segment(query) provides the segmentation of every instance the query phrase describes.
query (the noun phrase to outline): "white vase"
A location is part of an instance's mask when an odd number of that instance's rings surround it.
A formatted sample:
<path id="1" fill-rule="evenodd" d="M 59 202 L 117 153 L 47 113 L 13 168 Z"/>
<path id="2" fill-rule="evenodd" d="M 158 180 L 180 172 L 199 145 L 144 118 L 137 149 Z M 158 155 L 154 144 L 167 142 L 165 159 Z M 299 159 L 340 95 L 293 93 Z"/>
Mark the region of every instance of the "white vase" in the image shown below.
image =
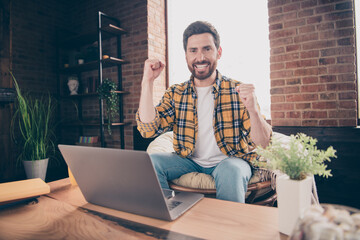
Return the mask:
<path id="1" fill-rule="evenodd" d="M 305 209 L 311 206 L 312 181 L 312 177 L 307 177 L 306 179 L 298 181 L 299 180 L 292 180 L 286 175 L 282 175 L 277 177 L 276 182 L 277 200 L 278 204 L 279 222 L 279 231 L 287 235 L 291 234 L 295 226 L 297 220 L 301 215 Z"/>
<path id="2" fill-rule="evenodd" d="M 48 163 L 49 158 L 46 159 L 29 161 L 23 161 L 23 163 L 25 170 L 26 175 L 28 179 L 36 178 L 40 178 L 44 181 L 45 181 Z"/>

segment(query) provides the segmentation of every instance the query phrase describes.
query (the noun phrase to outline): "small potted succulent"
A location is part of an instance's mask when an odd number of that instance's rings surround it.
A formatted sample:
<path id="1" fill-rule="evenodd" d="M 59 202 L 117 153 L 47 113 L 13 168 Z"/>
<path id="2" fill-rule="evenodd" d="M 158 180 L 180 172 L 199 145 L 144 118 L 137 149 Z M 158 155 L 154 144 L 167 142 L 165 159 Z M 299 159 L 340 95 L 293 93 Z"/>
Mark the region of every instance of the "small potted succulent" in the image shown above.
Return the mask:
<path id="1" fill-rule="evenodd" d="M 327 177 L 331 176 L 331 170 L 327 170 L 327 166 L 324 162 L 336 157 L 336 151 L 331 146 L 325 150 L 321 150 L 316 147 L 317 140 L 302 133 L 295 135 L 291 135 L 288 144 L 285 145 L 275 139 L 273 139 L 270 145 L 266 149 L 259 147 L 256 152 L 261 155 L 261 160 L 256 163 L 260 167 L 265 167 L 272 170 L 277 170 L 285 174 L 279 174 L 276 180 L 277 197 L 279 212 L 279 231 L 289 235 L 295 225 L 296 221 L 304 209 L 310 207 L 311 203 L 311 195 L 314 182 L 313 175 L 317 175 Z"/>

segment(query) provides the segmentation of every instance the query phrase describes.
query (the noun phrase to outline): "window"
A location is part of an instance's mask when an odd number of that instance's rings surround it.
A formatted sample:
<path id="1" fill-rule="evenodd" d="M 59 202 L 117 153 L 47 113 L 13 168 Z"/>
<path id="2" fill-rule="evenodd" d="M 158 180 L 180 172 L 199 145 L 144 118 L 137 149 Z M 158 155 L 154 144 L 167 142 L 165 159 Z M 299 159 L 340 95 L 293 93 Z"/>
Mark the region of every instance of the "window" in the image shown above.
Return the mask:
<path id="1" fill-rule="evenodd" d="M 268 17 L 267 0 L 247 1 L 219 0 L 184 0 L 178 1 L 172 0 L 168 0 L 168 25 L 169 61 L 168 65 L 169 69 L 169 85 L 177 83 L 183 82 L 189 79 L 190 73 L 187 67 L 182 41 L 182 34 L 186 27 L 191 23 L 198 20 L 202 20 L 207 21 L 214 25 L 220 35 L 222 50 L 222 57 L 218 62 L 218 68 L 221 73 L 226 76 L 240 81 L 246 83 L 251 83 L 255 85 L 257 98 L 261 108 L 261 112 L 270 120 L 270 62 L 269 64 L 270 53 L 268 25 Z"/>

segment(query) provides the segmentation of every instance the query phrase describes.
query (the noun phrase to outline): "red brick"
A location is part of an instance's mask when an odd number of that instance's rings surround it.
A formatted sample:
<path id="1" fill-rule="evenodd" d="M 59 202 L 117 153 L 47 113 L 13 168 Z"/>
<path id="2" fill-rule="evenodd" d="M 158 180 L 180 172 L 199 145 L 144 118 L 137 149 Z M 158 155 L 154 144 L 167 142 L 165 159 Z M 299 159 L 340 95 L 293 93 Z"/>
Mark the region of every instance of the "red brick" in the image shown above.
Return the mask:
<path id="1" fill-rule="evenodd" d="M 285 118 L 285 113 L 283 112 L 273 112 L 272 114 L 272 118 Z"/>
<path id="2" fill-rule="evenodd" d="M 304 113 L 303 111 L 302 118 L 304 119 L 315 118 L 319 119 L 320 118 L 327 118 L 327 111 L 305 111 Z"/>
<path id="3" fill-rule="evenodd" d="M 269 34 L 269 38 L 272 39 L 282 38 L 286 37 L 293 36 L 296 34 L 296 29 L 287 29 L 285 30 L 273 31 Z"/>
<path id="4" fill-rule="evenodd" d="M 336 100 L 337 95 L 335 94 L 337 93 L 333 93 L 328 92 L 324 93 L 320 93 L 320 100 Z"/>
<path id="5" fill-rule="evenodd" d="M 285 84 L 285 80 L 271 80 L 271 87 L 284 86 Z"/>
<path id="6" fill-rule="evenodd" d="M 342 109 L 356 109 L 356 101 L 354 100 L 350 101 L 340 101 L 340 103 L 339 107 Z"/>
<path id="7" fill-rule="evenodd" d="M 272 126 L 301 126 L 301 120 L 295 119 L 287 120 L 289 119 L 273 119 L 272 117 Z"/>
<path id="8" fill-rule="evenodd" d="M 270 92 L 271 95 L 282 94 L 284 93 L 284 89 L 282 88 L 272 88 L 271 87 Z"/>
<path id="9" fill-rule="evenodd" d="M 306 77 L 302 78 L 302 83 L 304 84 L 308 84 L 317 83 L 319 81 L 317 76 L 315 77 Z"/>
<path id="10" fill-rule="evenodd" d="M 283 8 L 283 11 L 286 12 L 295 11 L 300 9 L 300 3 L 295 3 L 287 5 L 286 4 Z"/>
<path id="11" fill-rule="evenodd" d="M 285 102 L 285 96 L 281 95 L 280 96 L 276 95 L 275 96 L 271 96 L 271 103 L 278 103 Z"/>
<path id="12" fill-rule="evenodd" d="M 322 16 L 313 16 L 315 17 L 311 17 L 307 19 L 307 24 L 311 24 L 318 23 L 322 22 Z"/>
<path id="13" fill-rule="evenodd" d="M 268 8 L 268 15 L 271 16 L 277 15 L 283 12 L 282 7 L 274 7 L 272 8 Z"/>
<path id="14" fill-rule="evenodd" d="M 326 86 L 323 84 L 319 85 L 305 85 L 301 86 L 301 91 L 302 93 L 313 92 L 322 92 L 326 90 Z"/>
<path id="15" fill-rule="evenodd" d="M 292 103 L 272 103 L 271 106 L 271 111 L 281 111 L 294 110 L 294 104 Z"/>
<path id="16" fill-rule="evenodd" d="M 271 24 L 269 27 L 269 29 L 270 31 L 275 30 L 279 30 L 283 28 L 283 24 L 281 23 L 277 23 L 275 24 Z"/>
<path id="17" fill-rule="evenodd" d="M 298 11 L 298 16 L 299 18 L 311 16 L 314 14 L 314 10 L 312 9 L 308 9 L 304 10 Z"/>
<path id="18" fill-rule="evenodd" d="M 325 22 L 327 23 L 322 23 L 317 25 L 316 27 L 318 31 L 331 30 L 335 28 L 334 25 L 334 23 L 332 22 Z"/>
<path id="19" fill-rule="evenodd" d="M 335 83 L 331 84 L 327 84 L 327 89 L 328 91 L 332 91 L 337 90 L 335 91 L 348 90 L 355 90 L 355 83 Z"/>
<path id="20" fill-rule="evenodd" d="M 318 126 L 318 122 L 320 121 L 317 120 L 303 120 L 302 122 L 302 126 Z"/>
<path id="21" fill-rule="evenodd" d="M 336 46 L 336 41 L 332 40 L 325 40 L 323 41 L 319 41 L 307 43 L 303 44 L 303 50 L 307 50 L 318 49 L 327 48 Z"/>
<path id="22" fill-rule="evenodd" d="M 286 94 L 295 93 L 299 93 L 300 91 L 299 87 L 297 86 L 292 86 L 290 87 L 284 87 L 284 93 Z"/>
<path id="23" fill-rule="evenodd" d="M 302 34 L 306 33 L 315 32 L 316 30 L 315 26 L 313 25 L 306 25 L 308 26 L 300 27 L 299 29 L 299 33 Z"/>
<path id="24" fill-rule="evenodd" d="M 334 9 L 334 5 L 329 5 L 325 6 L 322 6 L 315 9 L 316 14 L 324 13 L 333 11 Z"/>
<path id="25" fill-rule="evenodd" d="M 288 71 L 284 70 L 283 71 L 279 71 L 273 72 L 270 73 L 270 77 L 271 79 L 275 79 L 287 77 L 291 77 L 293 75 L 293 71 L 289 70 L 291 71 L 287 70 Z"/>
<path id="26" fill-rule="evenodd" d="M 356 109 L 351 109 L 353 110 L 343 110 L 329 111 L 329 118 L 340 118 L 347 119 L 356 118 L 357 116 L 356 117 L 357 113 L 356 115 Z"/>
<path id="27" fill-rule="evenodd" d="M 320 76 L 320 82 L 323 83 L 335 82 L 337 81 L 337 77 L 334 75 L 322 75 L 324 76 Z"/>
<path id="28" fill-rule="evenodd" d="M 317 60 L 315 59 L 311 59 L 307 60 L 301 60 L 297 61 L 289 62 L 286 63 L 286 67 L 287 69 L 296 68 L 301 68 L 313 66 L 317 66 L 318 64 Z"/>
<path id="29" fill-rule="evenodd" d="M 284 63 L 275 63 L 270 65 L 270 70 L 273 71 L 284 69 L 285 67 Z"/>
<path id="30" fill-rule="evenodd" d="M 295 105 L 295 109 L 299 110 L 310 109 L 311 109 L 311 103 L 296 103 Z"/>
<path id="31" fill-rule="evenodd" d="M 295 27 L 304 26 L 306 24 L 306 20 L 304 19 L 295 19 L 297 20 L 288 21 L 284 23 L 284 28 L 291 28 Z"/>
<path id="32" fill-rule="evenodd" d="M 299 102 L 314 101 L 318 100 L 318 95 L 316 94 L 294 94 L 292 95 L 287 95 L 286 98 L 286 102 Z"/>
<path id="33" fill-rule="evenodd" d="M 338 120 L 335 120 L 331 119 L 329 120 L 319 120 L 319 126 L 337 126 L 339 125 Z"/>
<path id="34" fill-rule="evenodd" d="M 319 58 L 319 65 L 324 65 L 335 64 L 335 58 L 331 57 L 332 58 Z"/>
<path id="35" fill-rule="evenodd" d="M 337 59 L 337 63 L 354 63 L 355 61 L 355 56 L 342 56 L 335 58 Z"/>
<path id="36" fill-rule="evenodd" d="M 297 78 L 295 79 L 290 79 L 286 80 L 286 85 L 296 85 L 301 84 L 301 79 Z"/>
<path id="37" fill-rule="evenodd" d="M 320 56 L 320 54 L 319 50 L 314 50 L 310 51 L 304 51 L 300 53 L 301 58 L 315 58 Z"/>
<path id="38" fill-rule="evenodd" d="M 357 95 L 355 89 L 353 89 L 353 91 L 346 92 L 342 92 L 338 93 L 338 96 L 339 100 L 347 100 L 356 99 L 357 97 Z"/>
<path id="39" fill-rule="evenodd" d="M 329 66 L 328 69 L 328 73 L 332 74 L 337 73 L 350 73 L 355 72 L 355 65 L 332 65 L 334 66 Z"/>
<path id="40" fill-rule="evenodd" d="M 301 45 L 299 44 L 297 45 L 292 45 L 286 46 L 286 52 L 296 51 L 301 49 Z"/>
<path id="41" fill-rule="evenodd" d="M 305 1 L 302 1 L 301 4 L 301 8 L 308 8 L 313 7 L 317 5 L 317 0 L 309 0 Z"/>
<path id="42" fill-rule="evenodd" d="M 356 77 L 354 73 L 349 73 L 351 74 L 343 74 L 337 75 L 338 81 L 339 82 L 354 82 L 356 81 Z"/>
<path id="43" fill-rule="evenodd" d="M 289 118 L 300 118 L 301 116 L 301 112 L 297 111 L 289 111 L 291 112 L 286 112 L 286 117 Z"/>
<path id="44" fill-rule="evenodd" d="M 313 102 L 312 105 L 312 109 L 335 109 L 337 107 L 337 103 L 333 101 L 329 102 Z"/>
<path id="45" fill-rule="evenodd" d="M 294 76 L 307 76 L 314 75 L 325 74 L 326 72 L 326 68 L 304 68 L 302 69 L 298 69 L 294 71 Z"/>
<path id="46" fill-rule="evenodd" d="M 339 126 L 345 126 L 356 127 L 357 125 L 357 119 L 353 119 L 355 118 L 351 119 L 339 119 Z"/>

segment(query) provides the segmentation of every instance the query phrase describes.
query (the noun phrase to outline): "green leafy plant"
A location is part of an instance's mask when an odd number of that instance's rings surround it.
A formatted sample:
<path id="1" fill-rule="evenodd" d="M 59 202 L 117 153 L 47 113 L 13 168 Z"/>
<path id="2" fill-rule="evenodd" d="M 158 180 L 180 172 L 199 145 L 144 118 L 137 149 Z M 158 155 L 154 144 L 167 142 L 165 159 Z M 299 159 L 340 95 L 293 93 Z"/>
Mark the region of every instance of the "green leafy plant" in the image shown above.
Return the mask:
<path id="1" fill-rule="evenodd" d="M 301 180 L 312 174 L 327 177 L 332 176 L 331 171 L 326 169 L 328 166 L 323 163 L 327 161 L 331 162 L 330 158 L 335 157 L 336 159 L 336 149 L 335 151 L 331 145 L 326 151 L 317 149 L 316 144 L 318 139 L 315 139 L 302 133 L 298 133 L 297 135 L 291 135 L 288 146 L 283 146 L 277 139 L 273 139 L 271 144 L 266 149 L 258 147 L 257 152 L 259 154 L 267 161 L 257 161 L 257 165 L 260 167 L 265 167 L 274 170 L 279 170 L 289 176 L 293 180 Z"/>
<path id="2" fill-rule="evenodd" d="M 56 147 L 54 142 L 55 136 L 54 130 L 56 125 L 55 126 L 54 114 L 56 107 L 50 95 L 36 98 L 32 97 L 29 93 L 23 95 L 18 84 L 12 72 L 10 72 L 12 77 L 16 92 L 15 111 L 11 126 L 13 139 L 23 148 L 17 160 L 32 160 L 30 161 L 45 159 L 56 155 Z M 19 130 L 19 134 L 15 134 L 15 128 Z"/>
<path id="3" fill-rule="evenodd" d="M 105 100 L 106 104 L 106 112 L 108 123 L 108 132 L 110 136 L 111 134 L 111 124 L 119 114 L 119 99 L 118 95 L 115 91 L 117 90 L 117 84 L 110 80 L 110 79 L 107 78 L 103 80 L 102 84 L 98 87 L 97 91 L 99 95 L 99 98 Z"/>

